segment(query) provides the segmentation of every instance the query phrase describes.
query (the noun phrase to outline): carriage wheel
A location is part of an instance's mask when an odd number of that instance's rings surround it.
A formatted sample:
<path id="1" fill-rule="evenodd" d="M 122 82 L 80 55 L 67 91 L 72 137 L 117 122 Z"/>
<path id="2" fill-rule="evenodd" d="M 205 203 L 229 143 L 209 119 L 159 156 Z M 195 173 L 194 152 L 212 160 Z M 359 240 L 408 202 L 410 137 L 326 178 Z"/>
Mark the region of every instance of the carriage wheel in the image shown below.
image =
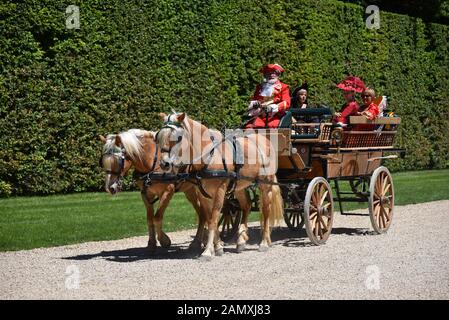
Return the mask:
<path id="1" fill-rule="evenodd" d="M 306 194 L 304 205 L 304 217 L 306 230 L 309 238 L 315 245 L 320 245 L 325 243 L 331 233 L 333 222 L 334 213 L 333 208 L 333 199 L 331 187 L 324 177 L 316 177 L 309 183 Z"/>
<path id="2" fill-rule="evenodd" d="M 371 222 L 374 229 L 378 234 L 386 232 L 389 228 L 392 222 L 394 203 L 394 189 L 392 177 L 389 171 L 386 167 L 381 166 L 374 171 L 371 179 L 370 186 L 369 211 Z"/>
<path id="3" fill-rule="evenodd" d="M 283 199 L 284 197 L 284 220 L 289 229 L 296 232 L 302 230 L 304 224 L 303 207 L 303 203 L 297 194 L 295 190 L 287 190 L 284 194 Z"/>
<path id="4" fill-rule="evenodd" d="M 295 209 L 289 208 L 286 206 L 284 209 L 284 220 L 290 230 L 295 231 L 301 231 L 304 225 L 304 219 L 303 215 L 301 211 L 296 211 Z"/>
<path id="5" fill-rule="evenodd" d="M 242 211 L 237 200 L 235 199 L 226 199 L 224 204 L 218 224 L 218 228 L 220 232 L 220 237 L 222 241 L 227 242 L 233 239 L 237 232 L 242 219 Z"/>
<path id="6" fill-rule="evenodd" d="M 360 179 L 354 180 L 349 180 L 349 182 L 352 192 L 358 197 L 362 199 L 368 200 L 369 193 L 368 192 L 368 181 L 364 178 Z"/>

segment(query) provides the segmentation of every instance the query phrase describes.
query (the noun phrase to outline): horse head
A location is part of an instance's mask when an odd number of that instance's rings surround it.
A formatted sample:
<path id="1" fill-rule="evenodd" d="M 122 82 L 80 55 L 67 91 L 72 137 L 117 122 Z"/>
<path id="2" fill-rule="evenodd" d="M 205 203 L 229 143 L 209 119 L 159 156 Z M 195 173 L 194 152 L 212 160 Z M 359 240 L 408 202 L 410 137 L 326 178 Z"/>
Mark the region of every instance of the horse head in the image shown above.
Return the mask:
<path id="1" fill-rule="evenodd" d="M 115 194 L 121 190 L 122 186 L 122 179 L 127 173 L 132 164 L 129 158 L 126 157 L 126 152 L 121 143 L 120 135 L 110 134 L 106 138 L 100 134 L 99 138 L 103 143 L 103 151 L 99 163 L 100 167 L 105 171 L 105 190 L 111 194 Z"/>
<path id="2" fill-rule="evenodd" d="M 108 135 L 107 138 L 100 136 L 100 140 L 104 143 L 102 155 L 100 159 L 100 165 L 103 169 L 105 173 L 105 190 L 109 193 L 114 194 L 122 190 L 122 180 L 132 166 L 137 170 L 143 173 L 151 172 L 155 170 L 158 156 L 158 150 L 155 142 L 153 133 L 148 131 L 136 129 L 132 129 L 121 133 Z"/>
<path id="3" fill-rule="evenodd" d="M 175 113 L 168 115 L 161 113 L 159 115 L 164 124 L 162 128 L 156 133 L 156 143 L 160 146 L 161 154 L 160 166 L 163 171 L 176 173 L 178 168 L 184 164 L 180 157 L 180 152 L 182 148 L 182 141 L 185 134 L 185 126 L 183 123 L 186 118 L 186 113 L 181 113 L 179 114 Z"/>

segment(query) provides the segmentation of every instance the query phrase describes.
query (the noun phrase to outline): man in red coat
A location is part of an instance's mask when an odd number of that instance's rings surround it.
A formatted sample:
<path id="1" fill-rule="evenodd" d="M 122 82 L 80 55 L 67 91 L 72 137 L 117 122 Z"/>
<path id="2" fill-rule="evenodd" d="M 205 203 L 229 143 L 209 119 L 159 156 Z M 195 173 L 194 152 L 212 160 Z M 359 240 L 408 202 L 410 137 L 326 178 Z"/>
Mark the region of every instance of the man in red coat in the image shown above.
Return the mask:
<path id="1" fill-rule="evenodd" d="M 290 97 L 289 86 L 283 83 L 279 79 L 280 75 L 285 71 L 279 64 L 268 64 L 261 68 L 260 71 L 264 76 L 263 82 L 257 86 L 254 94 L 248 108 L 249 114 L 253 119 L 246 126 L 246 128 L 276 128 L 279 126 L 280 120 L 290 106 Z"/>

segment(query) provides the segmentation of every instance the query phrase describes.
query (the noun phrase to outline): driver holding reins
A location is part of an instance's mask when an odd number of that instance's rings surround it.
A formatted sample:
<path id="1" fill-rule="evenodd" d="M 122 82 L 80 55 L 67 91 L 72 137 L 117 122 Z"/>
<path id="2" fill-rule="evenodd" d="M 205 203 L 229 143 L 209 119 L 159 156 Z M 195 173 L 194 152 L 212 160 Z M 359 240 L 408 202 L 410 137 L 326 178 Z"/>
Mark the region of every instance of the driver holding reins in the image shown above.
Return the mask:
<path id="1" fill-rule="evenodd" d="M 260 69 L 260 71 L 263 75 L 264 79 L 257 87 L 250 103 L 248 107 L 249 115 L 253 117 L 246 126 L 246 128 L 265 128 L 266 126 L 270 128 L 276 128 L 279 126 L 280 120 L 290 106 L 290 97 L 289 86 L 283 83 L 279 79 L 280 75 L 285 71 L 279 64 L 267 64 Z"/>

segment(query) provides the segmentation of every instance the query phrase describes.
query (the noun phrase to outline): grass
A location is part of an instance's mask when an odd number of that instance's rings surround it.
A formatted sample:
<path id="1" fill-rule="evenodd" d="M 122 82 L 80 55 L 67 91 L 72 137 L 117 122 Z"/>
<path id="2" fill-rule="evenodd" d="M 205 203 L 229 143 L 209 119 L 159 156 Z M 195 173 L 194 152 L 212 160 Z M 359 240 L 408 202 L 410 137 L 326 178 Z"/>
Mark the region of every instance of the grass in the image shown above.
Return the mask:
<path id="1" fill-rule="evenodd" d="M 118 239 L 147 233 L 145 208 L 138 192 L 125 192 L 115 196 L 111 196 L 105 193 L 89 193 L 42 197 L 20 197 L 0 200 L 0 251 L 18 250 L 78 243 L 89 241 Z M 395 188 L 396 204 L 400 205 L 432 201 L 445 199 L 449 199 L 449 170 L 433 170 L 431 171 L 421 171 L 397 173 L 393 175 Z M 164 230 L 171 231 L 196 227 L 196 219 L 194 210 L 182 194 L 176 194 L 165 213 Z M 367 206 L 363 205 L 344 203 L 344 211 Z M 253 213 L 250 220 L 258 220 L 258 213 Z M 335 208 L 339 210 L 336 203 Z"/>

